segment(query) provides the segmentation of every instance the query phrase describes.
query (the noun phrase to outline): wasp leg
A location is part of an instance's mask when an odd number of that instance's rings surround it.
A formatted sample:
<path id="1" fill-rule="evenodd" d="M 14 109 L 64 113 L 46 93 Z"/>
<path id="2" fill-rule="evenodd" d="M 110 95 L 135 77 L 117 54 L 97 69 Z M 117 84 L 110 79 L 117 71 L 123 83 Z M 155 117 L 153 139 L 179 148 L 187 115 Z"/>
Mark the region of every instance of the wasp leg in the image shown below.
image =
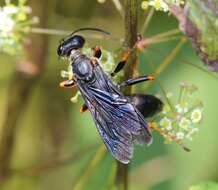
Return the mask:
<path id="1" fill-rule="evenodd" d="M 76 87 L 76 85 L 75 80 L 71 79 L 69 80 L 67 80 L 60 83 L 60 87 L 65 88 L 71 88 Z"/>
<path id="2" fill-rule="evenodd" d="M 147 75 L 149 76 L 140 76 L 136 78 L 127 80 L 128 81 L 125 81 L 120 84 L 119 83 L 119 87 L 128 86 L 132 85 L 146 81 L 153 80 L 155 79 L 155 77 L 151 75 Z"/>
<path id="3" fill-rule="evenodd" d="M 93 54 L 94 57 L 99 58 L 100 58 L 102 53 L 100 47 L 98 46 L 96 46 L 92 48 Z"/>
<path id="4" fill-rule="evenodd" d="M 123 55 L 122 59 L 117 65 L 113 72 L 111 74 L 112 78 L 113 77 L 124 68 L 125 65 L 128 60 L 129 57 L 133 49 L 129 48 L 127 52 Z"/>
<path id="5" fill-rule="evenodd" d="M 88 108 L 86 104 L 83 104 L 80 109 L 80 113 L 83 113 L 88 110 Z"/>

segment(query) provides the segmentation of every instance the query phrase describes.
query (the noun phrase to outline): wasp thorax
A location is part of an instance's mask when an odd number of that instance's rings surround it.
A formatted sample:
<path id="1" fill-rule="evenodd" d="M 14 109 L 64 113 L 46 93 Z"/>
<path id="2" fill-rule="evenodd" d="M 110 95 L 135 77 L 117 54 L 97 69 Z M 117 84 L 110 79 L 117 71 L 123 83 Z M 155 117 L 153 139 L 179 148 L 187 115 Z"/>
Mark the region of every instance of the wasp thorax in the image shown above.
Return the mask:
<path id="1" fill-rule="evenodd" d="M 74 63 L 75 60 L 81 56 L 82 56 L 82 54 L 80 50 L 74 49 L 72 50 L 71 50 L 69 58 L 71 63 Z"/>
<path id="2" fill-rule="evenodd" d="M 73 73 L 79 78 L 87 82 L 89 82 L 93 81 L 94 77 L 93 66 L 90 59 L 89 59 L 84 55 L 81 54 L 81 55 L 76 58 L 76 60 L 74 57 L 74 61 L 72 65 L 73 69 Z"/>

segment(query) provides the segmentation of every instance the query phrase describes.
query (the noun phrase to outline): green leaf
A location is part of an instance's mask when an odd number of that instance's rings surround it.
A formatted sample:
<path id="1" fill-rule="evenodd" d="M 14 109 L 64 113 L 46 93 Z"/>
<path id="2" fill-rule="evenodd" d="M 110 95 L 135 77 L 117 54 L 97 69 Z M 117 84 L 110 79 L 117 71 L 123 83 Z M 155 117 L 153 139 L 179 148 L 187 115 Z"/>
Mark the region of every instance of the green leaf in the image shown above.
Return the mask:
<path id="1" fill-rule="evenodd" d="M 208 60 L 217 60 L 218 58 L 218 21 L 217 12 L 218 2 L 217 0 L 209 1 L 211 2 L 204 1 L 188 0 L 187 2 L 188 12 L 188 16 L 190 20 L 194 23 L 200 32 L 199 41 L 201 45 L 200 47 L 201 51 L 205 53 L 208 57 Z"/>

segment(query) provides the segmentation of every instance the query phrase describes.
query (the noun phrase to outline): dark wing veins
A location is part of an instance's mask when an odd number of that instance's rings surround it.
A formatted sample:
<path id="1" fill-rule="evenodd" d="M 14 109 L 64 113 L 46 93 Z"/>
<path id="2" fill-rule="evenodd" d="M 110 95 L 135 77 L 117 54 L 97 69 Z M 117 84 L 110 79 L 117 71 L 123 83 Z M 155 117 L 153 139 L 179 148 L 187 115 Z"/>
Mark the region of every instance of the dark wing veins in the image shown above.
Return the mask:
<path id="1" fill-rule="evenodd" d="M 127 101 L 127 99 L 118 91 L 109 78 L 100 70 L 98 72 L 96 81 L 94 85 L 83 85 L 78 82 L 78 86 L 91 113 L 96 124 L 98 131 L 107 147 L 115 158 L 124 163 L 128 163 L 133 155 L 133 144 L 149 144 L 152 139 L 146 123 L 143 117 L 133 105 Z"/>

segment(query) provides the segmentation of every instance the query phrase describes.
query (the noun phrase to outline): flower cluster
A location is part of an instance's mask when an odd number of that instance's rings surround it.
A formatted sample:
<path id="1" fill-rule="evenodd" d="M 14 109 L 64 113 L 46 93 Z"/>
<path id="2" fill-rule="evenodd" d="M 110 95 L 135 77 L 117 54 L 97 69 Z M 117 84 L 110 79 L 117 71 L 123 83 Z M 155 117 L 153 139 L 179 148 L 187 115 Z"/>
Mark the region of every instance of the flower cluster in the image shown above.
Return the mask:
<path id="1" fill-rule="evenodd" d="M 27 34 L 29 30 L 31 25 L 37 22 L 38 22 L 38 18 L 36 17 L 29 19 L 27 15 L 31 13 L 31 11 L 32 11 L 30 7 L 25 5 L 25 0 L 19 0 L 17 5 L 13 4 L 9 1 L 8 0 L 5 2 L 5 6 L 1 7 L 0 8 L 0 51 L 13 55 L 17 54 L 21 49 L 22 43 L 24 42 L 26 35 Z"/>
<path id="2" fill-rule="evenodd" d="M 181 6 L 182 5 L 185 3 L 184 0 L 143 0 L 141 4 L 142 9 L 146 9 L 150 6 L 154 7 L 156 10 L 161 11 L 168 12 L 169 10 L 169 6 L 174 4 L 175 5 Z"/>
<path id="3" fill-rule="evenodd" d="M 182 82 L 180 86 L 180 94 L 178 99 L 175 104 L 174 102 L 173 104 L 173 97 L 172 93 L 167 93 L 166 96 L 167 102 L 166 102 L 162 112 L 160 114 L 158 121 L 160 127 L 163 132 L 163 134 L 167 134 L 165 136 L 168 141 L 168 142 L 173 140 L 180 141 L 187 139 L 191 141 L 192 141 L 194 133 L 195 135 L 199 130 L 199 124 L 201 123 L 202 119 L 203 104 L 198 100 L 194 98 L 193 93 L 198 89 L 194 85 L 190 85 L 186 83 Z M 172 137 L 170 138 L 167 137 Z"/>

